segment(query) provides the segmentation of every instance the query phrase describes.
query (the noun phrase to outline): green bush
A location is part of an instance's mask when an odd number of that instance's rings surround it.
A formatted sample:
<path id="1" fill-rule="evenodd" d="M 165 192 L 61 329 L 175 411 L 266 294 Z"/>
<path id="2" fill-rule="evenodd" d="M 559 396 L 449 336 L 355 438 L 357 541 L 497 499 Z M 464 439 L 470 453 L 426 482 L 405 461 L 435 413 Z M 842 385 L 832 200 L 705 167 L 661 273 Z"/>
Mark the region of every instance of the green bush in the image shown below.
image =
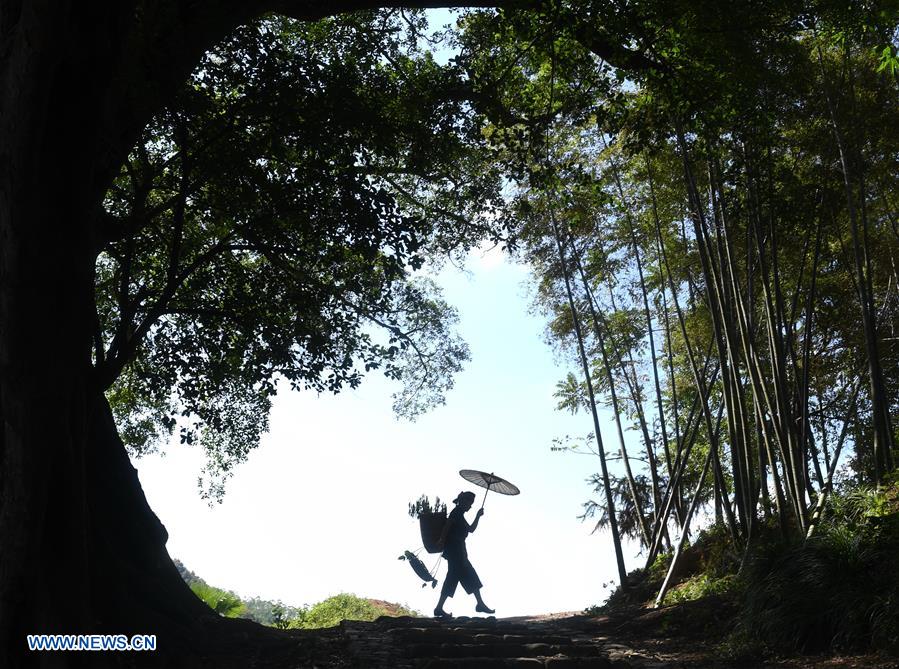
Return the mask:
<path id="1" fill-rule="evenodd" d="M 733 574 L 728 574 L 721 577 L 715 577 L 705 573 L 701 573 L 687 579 L 668 591 L 662 603 L 666 605 L 696 600 L 709 595 L 726 595 L 734 591 L 737 586 L 737 576 Z"/>
<path id="2" fill-rule="evenodd" d="M 302 628 L 307 629 L 329 627 L 335 626 L 344 620 L 371 621 L 385 615 L 397 616 L 402 615 L 415 616 L 415 612 L 400 606 L 390 605 L 379 605 L 370 600 L 358 597 L 353 594 L 342 593 L 331 597 L 303 611 L 288 624 L 289 628 Z"/>
<path id="3" fill-rule="evenodd" d="M 741 556 L 735 549 L 730 531 L 726 524 L 717 523 L 700 531 L 691 550 L 695 553 L 695 569 L 712 577 L 722 577 L 736 572 L 739 568 Z"/>
<path id="4" fill-rule="evenodd" d="M 379 600 L 367 599 L 344 593 L 329 598 L 313 606 L 294 607 L 286 605 L 279 601 L 271 601 L 253 597 L 244 602 L 233 592 L 211 586 L 176 560 L 175 563 L 184 580 L 195 594 L 214 611 L 220 615 L 233 618 L 248 618 L 258 623 L 283 629 L 292 628 L 318 628 L 335 626 L 344 620 L 372 621 L 382 616 L 420 616 L 418 612 L 401 605 Z"/>

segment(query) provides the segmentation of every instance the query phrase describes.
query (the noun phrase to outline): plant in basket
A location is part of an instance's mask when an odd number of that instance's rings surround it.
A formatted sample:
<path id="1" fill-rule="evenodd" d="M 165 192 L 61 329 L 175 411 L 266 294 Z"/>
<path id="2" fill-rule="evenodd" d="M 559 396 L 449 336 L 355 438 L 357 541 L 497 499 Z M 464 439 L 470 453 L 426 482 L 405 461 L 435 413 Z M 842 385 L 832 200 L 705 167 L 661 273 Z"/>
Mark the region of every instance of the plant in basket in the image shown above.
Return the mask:
<path id="1" fill-rule="evenodd" d="M 439 497 L 435 497 L 433 506 L 426 495 L 422 495 L 416 502 L 409 504 L 409 515 L 414 518 L 418 518 L 424 547 L 430 553 L 442 552 L 441 536 L 447 519 L 447 509 L 446 504 L 441 502 Z"/>

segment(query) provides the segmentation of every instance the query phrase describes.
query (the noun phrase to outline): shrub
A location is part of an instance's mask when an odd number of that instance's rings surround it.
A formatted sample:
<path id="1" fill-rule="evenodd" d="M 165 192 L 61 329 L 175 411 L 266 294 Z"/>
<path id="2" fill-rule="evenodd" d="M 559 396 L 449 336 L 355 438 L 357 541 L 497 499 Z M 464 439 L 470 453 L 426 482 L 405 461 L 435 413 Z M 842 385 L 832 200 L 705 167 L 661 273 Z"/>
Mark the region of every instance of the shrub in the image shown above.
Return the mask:
<path id="1" fill-rule="evenodd" d="M 736 575 L 728 574 L 721 577 L 715 577 L 705 573 L 701 573 L 687 579 L 668 591 L 662 603 L 666 605 L 696 600 L 711 595 L 727 595 L 735 590 L 737 581 Z"/>
<path id="2" fill-rule="evenodd" d="M 353 594 L 342 593 L 331 597 L 303 611 L 288 624 L 289 628 L 302 628 L 307 629 L 329 627 L 335 626 L 344 620 L 372 621 L 379 617 L 386 615 L 416 615 L 415 612 L 399 606 L 386 603 L 376 603 L 371 600 L 358 597 Z"/>

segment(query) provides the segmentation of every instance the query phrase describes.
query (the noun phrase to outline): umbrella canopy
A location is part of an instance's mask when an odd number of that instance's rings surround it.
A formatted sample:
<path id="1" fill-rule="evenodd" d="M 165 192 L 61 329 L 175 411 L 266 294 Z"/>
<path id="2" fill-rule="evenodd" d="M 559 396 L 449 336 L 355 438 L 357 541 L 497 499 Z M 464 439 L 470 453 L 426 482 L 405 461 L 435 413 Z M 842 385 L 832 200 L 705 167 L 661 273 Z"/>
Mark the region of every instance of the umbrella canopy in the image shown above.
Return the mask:
<path id="1" fill-rule="evenodd" d="M 460 470 L 460 475 L 466 480 L 486 489 L 481 508 L 483 509 L 487 494 L 492 491 L 507 495 L 518 495 L 520 491 L 517 486 L 494 474 L 476 470 Z"/>
<path id="2" fill-rule="evenodd" d="M 487 489 L 488 491 L 492 491 L 507 495 L 517 495 L 521 492 L 518 487 L 504 479 L 492 473 L 487 473 L 482 471 L 465 469 L 458 472 L 462 477 L 470 482 Z"/>

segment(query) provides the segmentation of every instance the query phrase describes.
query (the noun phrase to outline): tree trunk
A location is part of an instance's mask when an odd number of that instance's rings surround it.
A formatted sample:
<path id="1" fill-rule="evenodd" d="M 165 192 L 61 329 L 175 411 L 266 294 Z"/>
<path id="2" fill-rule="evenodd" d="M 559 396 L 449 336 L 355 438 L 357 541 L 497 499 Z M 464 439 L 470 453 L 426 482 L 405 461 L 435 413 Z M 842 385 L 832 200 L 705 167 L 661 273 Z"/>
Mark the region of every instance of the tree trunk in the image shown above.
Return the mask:
<path id="1" fill-rule="evenodd" d="M 682 442 L 678 398 L 674 363 L 673 346 L 671 336 L 672 331 L 666 293 L 665 281 L 661 281 L 659 288 L 661 298 L 665 332 L 665 351 L 667 366 L 668 384 L 671 395 L 671 403 L 675 432 L 676 458 L 680 456 Z M 657 199 L 655 191 L 652 163 L 650 159 L 646 157 L 645 162 L 650 196 L 652 216 L 655 228 L 658 270 L 660 277 L 666 277 L 666 266 L 662 254 L 661 226 L 659 216 Z M 675 498 L 675 512 L 678 524 L 682 526 L 683 514 L 683 504 L 679 485 L 673 491 Z"/>
<path id="2" fill-rule="evenodd" d="M 119 31 L 133 16 L 126 5 L 68 7 L 66 2 L 17 8 L 5 2 L 0 7 L 3 47 L 0 57 L 1 108 L 0 129 L 0 485 L 0 667 L 87 662 L 73 654 L 44 656 L 26 651 L 26 633 L 169 632 L 160 622 L 199 613 L 202 605 L 186 588 L 165 552 L 165 530 L 150 510 L 114 428 L 108 406 L 92 380 L 91 345 L 95 319 L 93 300 L 96 248 L 94 218 L 120 154 L 137 139 L 109 122 L 120 110 L 113 70 L 123 47 Z"/>
<path id="3" fill-rule="evenodd" d="M 93 327 L 93 254 L 84 207 L 76 206 L 86 189 L 76 174 L 60 174 L 59 159 L 39 155 L 17 162 L 21 168 L 5 175 L 8 196 L 2 203 L 2 279 L 0 297 L 3 328 L 0 332 L 0 406 L 3 422 L 0 444 L 0 536 L 4 537 L 0 565 L 0 667 L 32 666 L 46 659 L 26 650 L 26 633 L 149 633 L 164 638 L 168 648 L 183 647 L 197 631 L 190 621 L 210 611 L 185 586 L 165 550 L 166 531 L 147 504 L 134 470 L 118 437 L 108 404 L 91 377 L 90 350 Z M 79 661 L 74 653 L 52 657 L 61 666 Z M 91 661 L 122 659 L 117 655 L 95 656 Z M 47 149 L 60 148 L 60 142 L 50 142 Z"/>
<path id="4" fill-rule="evenodd" d="M 2 173 L 0 284 L 0 409 L 3 423 L 0 435 L 0 603 L 0 667 L 77 665 L 88 660 L 77 653 L 43 655 L 26 651 L 26 633 L 155 633 L 169 650 L 202 643 L 194 621 L 210 612 L 186 587 L 165 550 L 166 531 L 147 503 L 118 435 L 107 402 L 95 383 L 91 366 L 91 341 L 94 328 L 93 285 L 94 252 L 91 226 L 90 169 L 77 169 L 71 163 L 84 154 L 77 127 L 90 134 L 87 120 L 72 114 L 67 123 L 34 128 L 35 136 L 20 126 L 3 127 L 2 141 L 13 169 Z M 92 665 L 125 661 L 122 654 L 91 654 Z"/>
<path id="5" fill-rule="evenodd" d="M 651 360 L 659 423 L 669 480 L 673 477 L 672 465 L 664 412 L 653 329 L 653 324 L 640 249 L 630 205 L 624 191 L 618 166 L 614 158 L 610 156 L 609 160 L 628 228 L 628 233 L 637 269 L 647 329 L 647 334 Z M 659 477 L 655 460 L 654 443 L 649 437 L 645 419 L 641 410 L 641 421 L 645 434 L 648 461 L 651 477 L 654 507 L 653 514 L 657 520 L 661 502 Z M 608 145 L 603 137 L 603 144 L 608 151 Z"/>
<path id="6" fill-rule="evenodd" d="M 731 432 L 730 441 L 733 449 L 735 438 L 732 422 L 732 398 L 728 392 L 731 370 L 729 366 L 733 361 L 725 340 L 722 321 L 720 278 L 710 259 L 706 239 L 704 216 L 690 162 L 688 150 L 682 127 L 678 121 L 675 128 L 678 148 L 684 169 L 685 183 L 687 188 L 695 239 L 699 253 L 705 284 L 707 302 L 711 316 L 715 341 L 718 347 L 719 359 L 724 395 L 725 408 L 728 412 L 728 428 Z M 722 470 L 715 440 L 712 461 L 716 484 L 723 498 L 723 509 L 734 539 L 738 538 L 741 529 L 746 534 L 745 522 L 743 528 L 739 528 L 727 498 L 726 484 Z M 740 481 L 735 480 L 735 497 L 738 506 L 740 520 L 745 521 L 746 516 L 744 512 L 740 488 Z M 708 433 L 712 435 L 711 420 L 707 411 Z"/>
<path id="7" fill-rule="evenodd" d="M 833 477 L 839 461 L 840 454 L 847 432 L 848 425 L 855 408 L 861 384 L 861 375 L 859 374 L 854 385 L 848 409 L 844 418 L 840 434 L 837 441 L 833 457 L 828 467 L 827 477 L 818 492 L 818 496 L 815 508 L 810 520 L 805 537 L 805 542 L 812 537 L 823 514 L 827 499 L 832 490 Z"/>
<path id="8" fill-rule="evenodd" d="M 578 345 L 578 349 L 588 391 L 589 400 L 600 462 L 610 530 L 612 537 L 621 590 L 627 589 L 627 574 L 624 561 L 614 502 L 600 427 L 589 364 L 587 359 L 583 335 L 580 324 L 580 319 L 573 296 L 562 236 L 554 212 L 554 203 L 550 203 L 550 217 L 562 272 Z"/>
<path id="9" fill-rule="evenodd" d="M 600 349 L 601 356 L 607 379 L 619 443 L 619 451 L 638 521 L 644 545 L 649 545 L 650 538 L 641 501 L 637 491 L 636 483 L 631 468 L 623 434 L 620 412 L 612 367 L 608 358 L 603 330 L 605 326 L 600 320 L 601 316 L 598 311 L 593 294 L 577 249 L 569 234 L 569 244 L 574 262 L 579 274 L 590 313 L 595 338 Z"/>
<path id="10" fill-rule="evenodd" d="M 869 368 L 870 396 L 873 417 L 874 437 L 873 451 L 874 483 L 879 486 L 884 475 L 890 472 L 893 466 L 891 453 L 894 445 L 888 399 L 886 395 L 879 349 L 873 291 L 868 250 L 863 161 L 859 146 L 848 147 L 837 117 L 820 46 L 817 50 L 818 61 L 824 85 L 825 98 L 832 130 L 839 155 L 852 241 L 855 276 L 862 314 L 862 323 Z M 858 206 L 854 190 L 854 183 L 858 180 Z M 862 227 L 860 232 L 859 221 Z"/>

